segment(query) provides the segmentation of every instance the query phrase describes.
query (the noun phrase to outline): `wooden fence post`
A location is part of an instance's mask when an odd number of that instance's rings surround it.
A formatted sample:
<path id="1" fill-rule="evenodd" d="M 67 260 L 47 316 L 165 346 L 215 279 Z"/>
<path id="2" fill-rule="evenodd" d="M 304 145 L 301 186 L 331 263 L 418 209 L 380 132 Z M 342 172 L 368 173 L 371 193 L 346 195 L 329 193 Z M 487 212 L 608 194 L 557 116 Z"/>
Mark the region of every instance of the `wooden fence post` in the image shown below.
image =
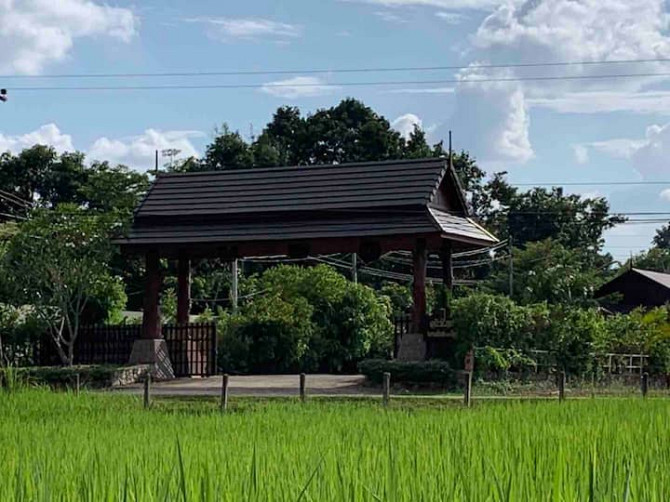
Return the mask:
<path id="1" fill-rule="evenodd" d="M 151 376 L 150 372 L 148 372 L 145 378 L 144 383 L 144 407 L 149 409 L 150 405 L 150 394 L 151 380 Z"/>
<path id="2" fill-rule="evenodd" d="M 221 401 L 220 406 L 222 411 L 226 411 L 228 406 L 228 394 L 229 378 L 229 374 L 224 374 L 222 380 Z"/>
<path id="3" fill-rule="evenodd" d="M 391 376 L 390 372 L 383 372 L 383 405 L 388 406 L 390 399 L 390 384 Z"/>
<path id="4" fill-rule="evenodd" d="M 559 401 L 564 401 L 565 399 L 565 393 L 566 375 L 565 371 L 562 371 L 558 373 L 558 389 Z"/>
<path id="5" fill-rule="evenodd" d="M 80 375 L 81 374 L 77 373 L 75 375 L 75 394 L 78 395 L 79 395 L 80 391 Z"/>
<path id="6" fill-rule="evenodd" d="M 649 374 L 646 372 L 644 372 L 641 377 L 641 389 L 642 395 L 645 399 L 647 397 L 648 389 L 649 378 Z"/>
<path id="7" fill-rule="evenodd" d="M 300 377 L 300 398 L 303 403 L 306 399 L 306 374 L 301 372 Z"/>
<path id="8" fill-rule="evenodd" d="M 466 407 L 470 407 L 471 403 L 472 383 L 472 371 L 465 371 L 465 382 L 464 399 L 464 403 Z"/>

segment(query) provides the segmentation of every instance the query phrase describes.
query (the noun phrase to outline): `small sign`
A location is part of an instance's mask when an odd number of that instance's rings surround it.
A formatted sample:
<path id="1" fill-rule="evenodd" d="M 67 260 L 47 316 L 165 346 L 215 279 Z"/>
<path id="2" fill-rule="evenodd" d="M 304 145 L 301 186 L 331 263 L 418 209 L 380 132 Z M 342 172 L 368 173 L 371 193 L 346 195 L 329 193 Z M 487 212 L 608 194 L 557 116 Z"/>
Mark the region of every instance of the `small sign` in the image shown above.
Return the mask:
<path id="1" fill-rule="evenodd" d="M 456 338 L 456 335 L 453 329 L 453 321 L 441 318 L 431 319 L 428 325 L 427 336 L 437 338 Z"/>

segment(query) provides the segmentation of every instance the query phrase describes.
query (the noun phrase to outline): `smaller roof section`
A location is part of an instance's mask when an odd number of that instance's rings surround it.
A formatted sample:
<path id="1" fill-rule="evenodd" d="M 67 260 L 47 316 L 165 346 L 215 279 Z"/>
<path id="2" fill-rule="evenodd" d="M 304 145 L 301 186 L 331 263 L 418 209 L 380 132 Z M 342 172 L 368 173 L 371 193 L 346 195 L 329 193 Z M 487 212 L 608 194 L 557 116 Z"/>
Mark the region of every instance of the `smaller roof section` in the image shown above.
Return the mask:
<path id="1" fill-rule="evenodd" d="M 660 306 L 670 302 L 670 274 L 634 268 L 630 269 L 601 286 L 595 293 L 595 298 L 601 298 L 613 294 L 619 294 L 623 297 L 620 303 L 623 305 L 649 307 Z"/>
<path id="2" fill-rule="evenodd" d="M 135 214 L 133 226 L 128 236 L 118 242 L 127 248 L 159 246 L 190 248 L 199 244 L 232 246 L 238 243 L 303 241 L 321 239 L 378 239 L 405 237 L 431 237 L 448 239 L 469 247 L 487 246 L 496 242 L 496 238 L 474 222 L 470 217 L 458 177 L 445 158 L 424 159 L 313 166 L 285 167 L 159 175 Z"/>

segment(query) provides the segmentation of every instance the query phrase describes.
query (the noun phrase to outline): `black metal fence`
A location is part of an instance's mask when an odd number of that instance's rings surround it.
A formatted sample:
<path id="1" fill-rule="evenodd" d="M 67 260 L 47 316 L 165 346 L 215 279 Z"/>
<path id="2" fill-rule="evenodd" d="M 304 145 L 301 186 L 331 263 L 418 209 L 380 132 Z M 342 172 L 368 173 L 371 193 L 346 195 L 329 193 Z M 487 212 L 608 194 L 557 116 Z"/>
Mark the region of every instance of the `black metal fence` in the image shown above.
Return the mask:
<path id="1" fill-rule="evenodd" d="M 214 375 L 217 369 L 216 344 L 216 325 L 212 323 L 201 324 L 163 325 L 162 330 L 176 377 Z M 73 363 L 79 365 L 98 364 L 121 365 L 128 363 L 134 342 L 141 337 L 141 325 L 102 325 L 100 326 L 81 326 L 75 345 Z M 61 360 L 54 342 L 49 337 L 44 337 L 36 348 L 39 364 L 44 366 L 59 365 Z"/>
<path id="2" fill-rule="evenodd" d="M 166 341 L 175 376 L 208 376 L 216 373 L 217 361 L 216 324 L 201 324 L 164 325 L 163 330 L 163 335 Z"/>

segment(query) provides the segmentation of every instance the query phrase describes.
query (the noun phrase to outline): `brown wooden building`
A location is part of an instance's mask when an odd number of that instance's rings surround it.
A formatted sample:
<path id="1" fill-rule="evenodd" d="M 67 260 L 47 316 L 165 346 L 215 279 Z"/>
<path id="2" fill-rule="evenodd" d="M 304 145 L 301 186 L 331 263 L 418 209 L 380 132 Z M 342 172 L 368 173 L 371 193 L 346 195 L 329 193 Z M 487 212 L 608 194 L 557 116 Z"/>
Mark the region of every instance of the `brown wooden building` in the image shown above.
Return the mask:
<path id="1" fill-rule="evenodd" d="M 632 268 L 601 286 L 595 293 L 596 299 L 615 294 L 619 294 L 620 298 L 618 302 L 608 302 L 606 309 L 621 312 L 627 312 L 639 307 L 652 308 L 670 303 L 670 274 Z"/>
<path id="2" fill-rule="evenodd" d="M 388 251 L 408 250 L 413 252 L 414 290 L 413 330 L 415 334 L 426 313 L 425 287 L 427 254 L 434 251 L 442 256 L 444 284 L 451 289 L 453 283 L 451 251 L 489 246 L 498 240 L 471 219 L 458 177 L 445 158 L 301 167 L 289 167 L 159 175 L 135 214 L 134 223 L 127 237 L 118 241 L 124 252 L 145 255 L 147 276 L 143 317 L 144 348 L 138 348 L 135 360 L 144 360 L 160 349 L 159 297 L 161 286 L 159 258 L 178 260 L 178 322 L 187 323 L 190 306 L 190 269 L 192 260 L 215 258 L 230 260 L 252 256 L 284 256 L 296 258 L 333 253 L 357 253 L 363 261 L 372 261 Z M 420 348 L 406 351 L 407 357 L 422 357 Z"/>

